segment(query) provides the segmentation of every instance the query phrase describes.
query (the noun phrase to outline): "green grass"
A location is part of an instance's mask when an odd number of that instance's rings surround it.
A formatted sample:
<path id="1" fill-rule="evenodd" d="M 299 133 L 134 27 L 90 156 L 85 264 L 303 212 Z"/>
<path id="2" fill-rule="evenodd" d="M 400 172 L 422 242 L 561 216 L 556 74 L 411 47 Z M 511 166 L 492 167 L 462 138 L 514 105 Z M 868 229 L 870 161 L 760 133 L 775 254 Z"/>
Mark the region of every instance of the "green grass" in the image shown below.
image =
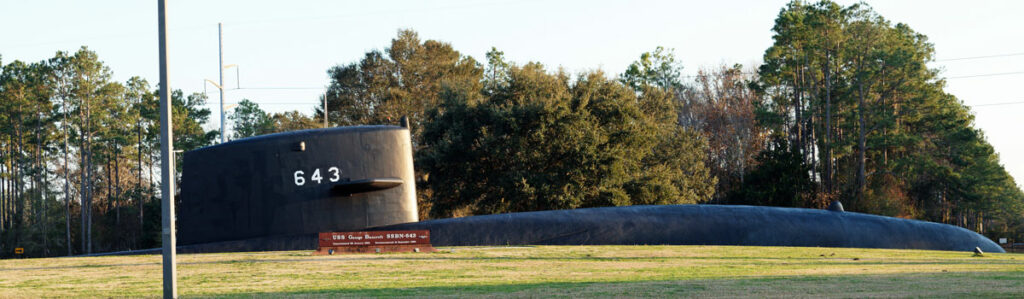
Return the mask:
<path id="1" fill-rule="evenodd" d="M 464 247 L 442 248 L 438 253 L 410 253 L 313 256 L 307 251 L 179 255 L 179 294 L 184 297 L 368 297 L 467 297 L 737 297 L 955 297 L 974 296 L 1024 298 L 1024 254 L 987 254 L 983 257 L 974 257 L 968 252 L 780 247 L 674 246 L 542 246 L 489 248 Z M 159 255 L 145 256 L 30 259 L 0 261 L 0 297 L 155 297 L 161 294 L 161 269 Z"/>

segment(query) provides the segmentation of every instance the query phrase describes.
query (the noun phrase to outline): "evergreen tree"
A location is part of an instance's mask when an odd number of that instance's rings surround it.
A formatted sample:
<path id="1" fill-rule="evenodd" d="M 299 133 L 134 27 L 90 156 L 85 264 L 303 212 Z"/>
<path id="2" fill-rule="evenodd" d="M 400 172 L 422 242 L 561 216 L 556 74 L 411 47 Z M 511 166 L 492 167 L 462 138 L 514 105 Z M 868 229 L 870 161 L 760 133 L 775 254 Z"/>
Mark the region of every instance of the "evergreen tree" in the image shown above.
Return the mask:
<path id="1" fill-rule="evenodd" d="M 707 200 L 713 191 L 713 181 L 703 164 L 703 144 L 695 134 L 676 125 L 669 93 L 649 88 L 639 96 L 632 89 L 597 72 L 584 74 L 571 81 L 566 73 L 548 74 L 540 64 L 532 63 L 521 67 L 511 66 L 507 84 L 485 97 L 475 85 L 450 87 L 441 94 L 442 104 L 431 112 L 424 129 L 424 150 L 417 152 L 417 166 L 429 175 L 428 184 L 433 193 L 431 214 L 435 217 L 458 215 L 622 205 L 695 203 Z M 503 86 L 485 81 L 484 86 Z"/>
<path id="2" fill-rule="evenodd" d="M 450 44 L 433 40 L 421 41 L 417 33 L 410 30 L 400 30 L 384 53 L 377 51 L 368 52 L 360 62 L 336 66 L 327 71 L 332 80 L 327 95 L 328 99 L 329 123 L 339 125 L 394 124 L 403 116 L 407 116 L 411 122 L 414 146 L 420 144 L 420 124 L 424 119 L 425 112 L 439 104 L 439 95 L 444 85 L 479 85 L 483 72 L 482 67 L 472 58 L 455 51 Z M 318 109 L 316 118 L 322 117 L 322 112 Z"/>
<path id="3" fill-rule="evenodd" d="M 274 128 L 273 120 L 255 103 L 246 99 L 242 99 L 228 117 L 233 122 L 232 130 L 234 131 L 233 135 L 236 139 L 266 134 L 272 132 Z"/>

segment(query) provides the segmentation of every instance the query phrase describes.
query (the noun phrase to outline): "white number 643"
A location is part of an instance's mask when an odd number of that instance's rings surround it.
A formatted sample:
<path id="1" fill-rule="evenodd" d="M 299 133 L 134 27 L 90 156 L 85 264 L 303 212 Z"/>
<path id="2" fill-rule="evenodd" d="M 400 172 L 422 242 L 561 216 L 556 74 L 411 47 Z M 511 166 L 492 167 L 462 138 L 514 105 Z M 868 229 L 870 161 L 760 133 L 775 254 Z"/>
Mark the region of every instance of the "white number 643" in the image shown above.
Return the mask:
<path id="1" fill-rule="evenodd" d="M 296 186 L 302 186 L 306 183 L 306 179 L 304 176 L 304 171 L 298 170 L 293 173 L 294 182 Z M 331 182 L 338 182 L 340 179 L 341 170 L 337 167 L 330 167 L 328 170 L 331 176 L 327 179 Z M 310 179 L 318 184 L 322 183 L 323 178 L 320 173 L 320 168 L 314 169 Z"/>

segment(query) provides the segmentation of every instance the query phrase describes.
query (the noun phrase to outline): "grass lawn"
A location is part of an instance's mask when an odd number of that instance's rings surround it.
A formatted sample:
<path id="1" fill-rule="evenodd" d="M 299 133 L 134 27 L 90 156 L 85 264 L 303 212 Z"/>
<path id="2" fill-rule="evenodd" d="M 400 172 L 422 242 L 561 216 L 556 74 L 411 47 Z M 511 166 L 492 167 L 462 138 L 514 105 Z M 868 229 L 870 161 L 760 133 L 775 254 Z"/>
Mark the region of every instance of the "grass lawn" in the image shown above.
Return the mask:
<path id="1" fill-rule="evenodd" d="M 783 247 L 680 246 L 541 246 L 492 248 L 470 247 L 439 248 L 441 252 L 311 256 L 309 251 L 178 255 L 179 295 L 183 297 L 334 297 L 345 296 L 366 297 L 424 296 L 491 297 L 691 297 L 995 297 L 1024 298 L 1024 254 L 988 254 L 974 258 L 970 252 Z M 155 297 L 161 294 L 160 255 L 139 256 L 0 260 L 0 297 Z"/>

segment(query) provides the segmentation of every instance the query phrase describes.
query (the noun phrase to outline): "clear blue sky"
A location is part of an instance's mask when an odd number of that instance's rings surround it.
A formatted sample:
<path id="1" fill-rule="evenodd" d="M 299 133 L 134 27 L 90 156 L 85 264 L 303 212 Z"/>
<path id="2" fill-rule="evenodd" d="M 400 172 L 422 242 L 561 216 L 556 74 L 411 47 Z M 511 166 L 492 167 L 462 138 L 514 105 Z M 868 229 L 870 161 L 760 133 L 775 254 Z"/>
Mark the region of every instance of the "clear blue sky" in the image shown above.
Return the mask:
<path id="1" fill-rule="evenodd" d="M 228 1 L 168 0 L 170 87 L 188 92 L 204 91 L 203 79 L 217 79 L 217 22 L 224 23 L 224 64 L 240 64 L 241 87 L 324 87 L 329 83 L 325 72 L 329 67 L 358 60 L 368 49 L 384 49 L 399 28 L 416 29 L 422 38 L 449 42 L 458 50 L 479 60 L 494 45 L 514 62 L 538 61 L 552 68 L 561 67 L 574 72 L 599 68 L 612 75 L 620 72 L 641 53 L 662 46 L 673 48 L 690 75 L 702 67 L 738 63 L 755 66 L 771 42 L 771 28 L 775 17 L 787 1 L 343 1 Z M 906 23 L 933 41 L 939 61 L 931 64 L 949 77 L 947 90 L 973 108 L 977 123 L 1000 154 L 1002 162 L 1019 183 L 1024 179 L 1024 142 L 1019 131 L 1024 128 L 1024 104 L 990 105 L 1024 100 L 1019 91 L 1024 74 L 955 78 L 981 74 L 1024 72 L 1024 55 L 964 60 L 942 60 L 1024 52 L 1024 1 L 867 1 L 877 12 L 891 21 Z M 72 51 L 84 45 L 97 52 L 121 82 L 134 75 L 157 82 L 156 1 L 26 1 L 0 0 L 0 55 L 5 64 L 15 60 L 36 61 L 52 57 L 57 50 Z M 269 111 L 298 110 L 309 113 L 322 90 L 238 90 L 225 93 L 228 104 L 249 97 Z M 234 71 L 225 74 L 226 86 L 236 86 Z M 216 115 L 216 93 L 210 88 L 211 107 Z"/>

